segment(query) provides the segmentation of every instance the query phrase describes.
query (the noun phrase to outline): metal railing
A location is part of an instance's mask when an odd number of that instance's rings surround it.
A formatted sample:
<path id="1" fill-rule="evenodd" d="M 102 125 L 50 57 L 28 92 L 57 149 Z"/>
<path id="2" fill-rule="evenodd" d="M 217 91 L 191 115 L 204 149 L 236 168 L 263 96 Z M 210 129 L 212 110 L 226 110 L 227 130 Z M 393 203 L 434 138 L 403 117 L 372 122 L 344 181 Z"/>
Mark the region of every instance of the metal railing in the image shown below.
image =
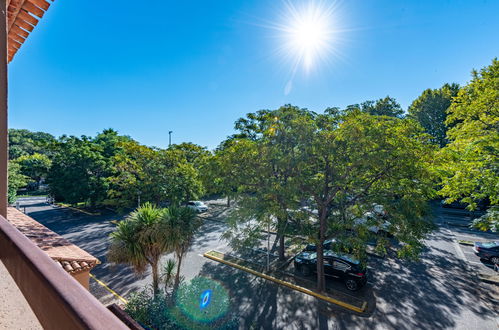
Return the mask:
<path id="1" fill-rule="evenodd" d="M 42 326 L 46 329 L 130 329 L 124 323 L 102 304 L 59 266 L 46 254 L 4 218 L 0 215 L 0 258 L 29 304 Z"/>

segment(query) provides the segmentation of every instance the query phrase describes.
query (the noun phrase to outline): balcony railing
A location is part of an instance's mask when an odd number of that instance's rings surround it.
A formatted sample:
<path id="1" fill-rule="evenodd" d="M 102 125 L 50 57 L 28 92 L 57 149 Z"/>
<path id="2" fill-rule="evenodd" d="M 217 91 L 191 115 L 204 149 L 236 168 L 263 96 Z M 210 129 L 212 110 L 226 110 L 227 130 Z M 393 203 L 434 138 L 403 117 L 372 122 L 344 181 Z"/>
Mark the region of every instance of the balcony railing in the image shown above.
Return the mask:
<path id="1" fill-rule="evenodd" d="M 123 323 L 115 314 L 119 315 L 119 311 L 110 311 L 59 266 L 45 253 L 4 218 L 0 216 L 0 258 L 29 304 L 42 326 L 47 329 L 124 329 L 135 328 L 132 320 L 124 320 L 127 324 Z"/>

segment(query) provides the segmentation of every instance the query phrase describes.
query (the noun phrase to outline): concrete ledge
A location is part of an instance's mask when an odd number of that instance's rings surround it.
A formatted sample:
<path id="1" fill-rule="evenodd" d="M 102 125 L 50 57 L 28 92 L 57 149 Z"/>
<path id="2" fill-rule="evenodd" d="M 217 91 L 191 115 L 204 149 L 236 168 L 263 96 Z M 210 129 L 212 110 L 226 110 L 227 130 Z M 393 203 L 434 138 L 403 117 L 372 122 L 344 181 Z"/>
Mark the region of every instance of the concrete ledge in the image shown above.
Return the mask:
<path id="1" fill-rule="evenodd" d="M 244 271 L 273 282 L 314 297 L 322 300 L 342 307 L 355 312 L 361 313 L 365 312 L 367 306 L 367 302 L 363 301 L 361 305 L 357 306 L 332 298 L 308 289 L 294 284 L 289 282 L 278 279 L 274 277 L 254 270 L 249 268 L 227 260 L 223 259 L 224 254 L 216 251 L 209 251 L 205 253 L 204 252 L 203 256 L 213 260 L 230 266 Z"/>

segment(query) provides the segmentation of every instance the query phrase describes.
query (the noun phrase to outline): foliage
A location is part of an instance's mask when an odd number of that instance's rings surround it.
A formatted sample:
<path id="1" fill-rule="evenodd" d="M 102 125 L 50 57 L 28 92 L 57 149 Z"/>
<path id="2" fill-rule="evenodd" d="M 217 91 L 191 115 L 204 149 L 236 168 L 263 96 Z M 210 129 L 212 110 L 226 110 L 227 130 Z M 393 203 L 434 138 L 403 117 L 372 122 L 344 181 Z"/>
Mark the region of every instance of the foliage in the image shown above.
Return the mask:
<path id="1" fill-rule="evenodd" d="M 468 209 L 475 209 L 479 201 L 484 200 L 493 205 L 499 205 L 499 61 L 494 59 L 491 65 L 479 71 L 472 71 L 472 81 L 461 89 L 451 105 L 446 123 L 453 126 L 449 130 L 447 135 L 450 142 L 441 152 L 439 171 L 442 181 L 441 194 L 447 197 L 447 202 L 458 200 L 469 205 Z M 492 217 L 498 213 L 493 213 L 488 217 Z"/>
<path id="2" fill-rule="evenodd" d="M 125 306 L 125 312 L 144 327 L 152 329 L 182 329 L 169 314 L 168 298 L 163 293 L 150 294 L 147 289 L 131 294 L 130 298 Z"/>
<path id="3" fill-rule="evenodd" d="M 143 273 L 148 265 L 152 267 L 153 281 L 153 288 L 155 292 L 159 292 L 159 262 L 162 255 L 173 251 L 174 245 L 172 232 L 167 230 L 168 226 L 164 224 L 169 220 L 165 215 L 165 210 L 157 207 L 149 203 L 146 203 L 133 212 L 123 221 L 119 222 L 114 232 L 110 235 L 111 239 L 111 244 L 108 251 L 108 259 L 114 263 L 123 263 L 131 265 L 137 273 Z"/>
<path id="4" fill-rule="evenodd" d="M 151 148 L 141 145 L 134 141 L 120 143 L 121 150 L 110 159 L 112 174 L 107 179 L 110 185 L 108 192 L 108 197 L 105 203 L 118 208 L 128 208 L 138 204 L 138 197 L 143 202 L 153 202 L 159 204 L 161 201 L 161 192 L 160 187 L 157 183 L 157 178 L 160 170 L 157 165 L 157 152 Z"/>
<path id="5" fill-rule="evenodd" d="M 229 329 L 238 329 L 239 325 L 238 318 L 228 313 L 229 303 L 228 295 L 222 285 L 203 277 L 196 277 L 189 283 L 183 283 L 175 296 L 168 295 L 161 292 L 154 294 L 149 290 L 145 289 L 141 291 L 133 293 L 125 306 L 125 312 L 146 328 L 155 329 L 216 329 L 220 330 Z M 208 288 L 212 290 L 213 301 L 204 309 L 200 309 L 200 296 Z"/>
<path id="6" fill-rule="evenodd" d="M 176 277 L 176 272 L 175 270 L 177 265 L 174 259 L 168 259 L 166 263 L 167 264 L 164 264 L 161 272 L 161 276 L 160 280 L 163 282 L 164 286 L 164 290 L 165 294 L 168 293 L 169 288 L 173 286 L 175 277 Z"/>
<path id="7" fill-rule="evenodd" d="M 358 110 L 364 113 L 372 115 L 385 116 L 396 117 L 400 118 L 403 116 L 404 112 L 399 103 L 393 98 L 386 96 L 385 98 L 379 99 L 375 101 L 366 101 L 360 104 L 361 105 L 356 104 L 348 106 L 345 112 L 349 112 Z"/>
<path id="8" fill-rule="evenodd" d="M 417 99 L 413 101 L 408 110 L 409 116 L 419 122 L 426 132 L 432 136 L 432 142 L 443 148 L 448 142 L 446 135 L 448 128 L 445 123 L 447 116 L 447 111 L 451 104 L 453 98 L 456 97 L 459 90 L 459 85 L 455 84 L 446 84 L 438 89 L 426 89 Z"/>
<path id="9" fill-rule="evenodd" d="M 29 178 L 21 173 L 21 168 L 19 164 L 13 161 L 9 161 L 8 166 L 8 203 L 11 204 L 16 201 L 17 190 L 27 185 L 29 181 Z"/>
<path id="10" fill-rule="evenodd" d="M 136 205 L 139 197 L 142 202 L 152 202 L 159 204 L 168 201 L 176 205 L 189 200 L 199 198 L 203 192 L 203 187 L 198 171 L 193 163 L 188 162 L 189 157 L 180 149 L 157 150 L 141 145 L 134 141 L 119 143 L 121 150 L 111 158 L 112 174 L 108 179 L 110 187 L 106 204 L 124 208 Z"/>
<path id="11" fill-rule="evenodd" d="M 427 227 L 423 219 L 426 198 L 431 195 L 430 174 L 426 168 L 432 154 L 425 137 L 412 121 L 384 116 L 373 116 L 353 111 L 344 115 L 320 115 L 314 123 L 319 130 L 307 130 L 313 133 L 296 146 L 302 150 L 302 174 L 299 178 L 301 188 L 313 201 L 312 205 L 318 212 L 318 227 L 317 236 L 310 238 L 318 244 L 318 255 L 322 254 L 322 242 L 328 237 L 344 236 L 354 248 L 354 254 L 362 259 L 367 243 L 374 234 L 367 229 L 374 223 L 359 224 L 356 220 L 368 212 L 373 204 L 382 204 L 390 216 L 390 224 L 388 231 L 403 243 L 398 256 L 413 258 L 418 256 Z M 319 260 L 318 265 L 318 290 L 324 290 L 323 267 Z M 378 240 L 378 244 L 387 244 L 386 240 Z"/>
<path id="12" fill-rule="evenodd" d="M 499 230 L 499 206 L 495 205 L 488 209 L 489 210 L 485 214 L 478 218 L 473 220 L 472 227 L 485 231 L 489 230 L 493 232 L 498 232 Z"/>
<path id="13" fill-rule="evenodd" d="M 55 138 L 50 134 L 42 132 L 32 132 L 28 130 L 24 129 L 9 129 L 9 159 L 13 160 L 18 158 L 22 156 L 32 155 L 36 153 L 47 154 L 50 150 L 49 146 L 54 142 L 55 142 Z"/>
<path id="14" fill-rule="evenodd" d="M 230 180 L 238 185 L 237 193 L 238 201 L 237 207 L 233 212 L 230 224 L 234 232 L 244 223 L 253 222 L 257 220 L 260 227 L 266 228 L 271 222 L 273 228 L 277 230 L 279 242 L 279 256 L 282 261 L 285 257 L 285 248 L 284 244 L 285 236 L 289 229 L 290 211 L 298 206 L 300 197 L 299 188 L 296 184 L 296 178 L 300 173 L 297 163 L 297 155 L 296 146 L 300 137 L 298 133 L 303 127 L 305 121 L 313 119 L 313 114 L 303 109 L 288 104 L 275 111 L 264 110 L 256 113 L 251 113 L 236 122 L 236 128 L 240 130 L 239 138 L 234 138 L 232 144 L 226 144 L 225 161 L 234 174 Z M 255 229 L 247 226 L 249 238 Z"/>
<path id="15" fill-rule="evenodd" d="M 30 178 L 38 184 L 40 183 L 41 179 L 46 177 L 50 169 L 51 165 L 51 161 L 47 155 L 38 153 L 35 153 L 31 155 L 24 155 L 16 159 L 16 162 L 20 165 L 22 173 Z"/>
<path id="16" fill-rule="evenodd" d="M 179 144 L 174 144 L 167 149 L 180 151 L 184 156 L 187 163 L 193 164 L 196 169 L 198 169 L 203 166 L 203 165 L 206 160 L 211 154 L 206 148 L 192 143 L 183 143 Z"/>
<path id="17" fill-rule="evenodd" d="M 193 237 L 195 233 L 201 224 L 200 220 L 196 215 L 195 211 L 187 207 L 180 207 L 172 206 L 164 210 L 163 218 L 164 220 L 158 230 L 169 233 L 169 243 L 175 253 L 177 260 L 177 268 L 175 276 L 174 288 L 177 288 L 180 282 L 180 271 L 183 259 L 191 245 Z"/>
<path id="18" fill-rule="evenodd" d="M 308 235 L 318 245 L 318 290 L 324 290 L 324 277 L 322 265 L 322 243 L 328 237 L 340 237 L 348 242 L 357 257 L 365 257 L 366 245 L 375 235 L 367 229 L 375 224 L 368 222 L 362 224 L 356 221 L 369 211 L 374 203 L 384 205 L 390 216 L 391 225 L 387 230 L 401 242 L 399 257 L 416 258 L 421 249 L 425 234 L 429 229 L 424 219 L 426 199 L 432 195 L 431 174 L 427 169 L 432 159 L 433 151 L 427 136 L 421 132 L 418 125 L 410 120 L 378 115 L 370 115 L 354 109 L 344 112 L 331 108 L 321 115 L 291 106 L 286 106 L 274 111 L 264 111 L 249 115 L 235 124 L 242 132 L 224 145 L 225 155 L 238 185 L 238 200 L 236 212 L 226 237 L 241 241 L 240 229 L 244 228 L 249 239 L 257 238 L 259 230 L 270 221 L 277 218 L 277 229 L 281 230 L 289 224 L 298 232 L 284 231 L 279 233 Z M 378 249 L 385 249 L 389 241 L 380 239 Z"/>
<path id="19" fill-rule="evenodd" d="M 194 233 L 200 225 L 200 221 L 196 216 L 194 211 L 186 207 L 178 207 L 160 208 L 150 203 L 145 203 L 135 210 L 123 221 L 119 222 L 117 228 L 111 235 L 111 244 L 108 251 L 108 257 L 111 262 L 129 264 L 139 273 L 144 272 L 149 265 L 152 269 L 154 291 L 158 293 L 160 278 L 160 257 L 167 253 L 175 252 L 177 259 L 177 269 L 175 273 L 170 270 L 172 266 L 171 262 L 166 264 L 165 273 L 167 285 L 173 273 L 175 276 L 175 288 L 180 284 L 180 269 L 183 257 L 190 247 Z"/>
<path id="20" fill-rule="evenodd" d="M 101 152 L 102 150 L 99 146 L 92 142 L 90 138 L 82 136 L 82 138 L 62 136 L 54 145 L 53 150 L 54 150 L 53 163 L 50 169 L 47 178 L 47 182 L 51 193 L 56 200 L 72 204 L 80 202 L 89 202 L 92 207 L 94 207 L 104 200 L 107 194 L 108 184 L 106 180 L 108 173 L 108 165 L 104 157 Z"/>

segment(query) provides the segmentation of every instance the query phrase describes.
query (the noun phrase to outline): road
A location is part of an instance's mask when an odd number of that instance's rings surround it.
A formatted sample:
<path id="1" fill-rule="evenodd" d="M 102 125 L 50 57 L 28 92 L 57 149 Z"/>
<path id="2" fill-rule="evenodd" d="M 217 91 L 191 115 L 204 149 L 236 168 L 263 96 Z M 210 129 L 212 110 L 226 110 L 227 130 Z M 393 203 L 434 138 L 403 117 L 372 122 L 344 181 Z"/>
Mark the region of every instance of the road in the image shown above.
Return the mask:
<path id="1" fill-rule="evenodd" d="M 435 221 L 440 227 L 426 239 L 427 246 L 419 262 L 402 261 L 390 258 L 382 259 L 373 258 L 369 264 L 373 276 L 370 284 L 356 294 L 370 303 L 367 315 L 358 315 L 333 306 L 326 306 L 314 298 L 268 282 L 241 271 L 214 262 L 202 257 L 202 253 L 212 249 L 227 253 L 231 249 L 219 238 L 225 229 L 225 224 L 206 220 L 197 235 L 182 269 L 182 275 L 188 280 L 196 276 L 204 276 L 222 284 L 230 297 L 231 305 L 229 312 L 239 317 L 239 328 L 312 329 L 498 329 L 497 293 L 496 287 L 478 282 L 474 271 L 486 271 L 487 267 L 469 262 L 481 262 L 470 258 L 455 241 L 464 235 L 482 239 L 499 239 L 497 235 L 484 234 L 449 225 L 456 218 L 463 219 L 462 215 L 457 215 L 435 207 Z M 21 201 L 29 215 L 100 259 L 102 263 L 91 272 L 110 287 L 125 297 L 151 283 L 150 274 L 137 275 L 127 266 L 113 266 L 106 262 L 105 254 L 109 243 L 108 236 L 115 226 L 109 221 L 117 218 L 112 215 L 90 216 L 69 209 L 54 207 L 45 203 L 44 199 L 33 198 Z M 105 304 L 113 300 L 112 295 L 103 290 L 94 282 L 90 290 Z"/>

